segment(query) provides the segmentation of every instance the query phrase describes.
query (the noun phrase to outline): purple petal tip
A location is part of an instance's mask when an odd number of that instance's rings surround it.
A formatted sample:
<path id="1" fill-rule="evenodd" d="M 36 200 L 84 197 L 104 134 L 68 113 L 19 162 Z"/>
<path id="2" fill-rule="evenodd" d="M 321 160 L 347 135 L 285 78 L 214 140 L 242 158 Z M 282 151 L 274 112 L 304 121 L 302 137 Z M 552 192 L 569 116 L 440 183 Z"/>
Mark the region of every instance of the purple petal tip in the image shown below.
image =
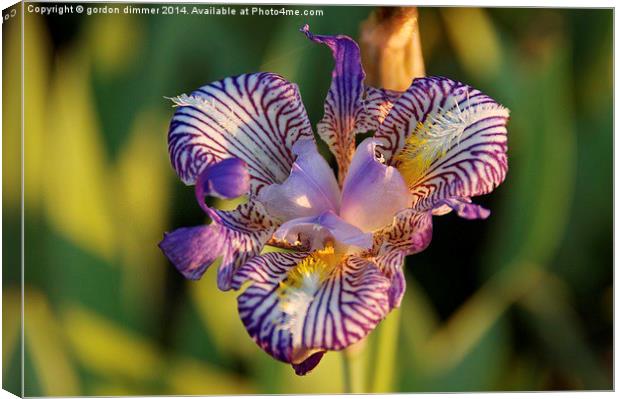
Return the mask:
<path id="1" fill-rule="evenodd" d="M 295 372 L 298 376 L 302 376 L 307 374 L 315 368 L 319 363 L 325 353 L 324 351 L 320 351 L 313 354 L 306 359 L 302 362 L 298 364 L 291 364 Z"/>

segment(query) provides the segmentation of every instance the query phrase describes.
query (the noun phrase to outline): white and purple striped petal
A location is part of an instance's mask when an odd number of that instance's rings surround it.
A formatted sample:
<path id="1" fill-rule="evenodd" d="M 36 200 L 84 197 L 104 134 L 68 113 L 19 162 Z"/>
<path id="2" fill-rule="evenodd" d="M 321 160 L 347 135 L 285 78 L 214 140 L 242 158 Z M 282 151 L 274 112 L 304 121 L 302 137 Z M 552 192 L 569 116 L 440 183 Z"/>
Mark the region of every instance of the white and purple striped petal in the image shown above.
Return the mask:
<path id="1" fill-rule="evenodd" d="M 388 295 L 390 282 L 373 262 L 366 259 L 351 256 L 341 260 L 324 279 L 314 279 L 308 275 L 309 282 L 297 288 L 288 286 L 287 278 L 310 253 L 270 253 L 253 259 L 239 269 L 233 287 L 239 287 L 248 280 L 252 282 L 238 298 L 238 307 L 241 318 L 249 334 L 261 348 L 278 360 L 298 365 L 295 369 L 305 373 L 317 364 L 321 356 L 316 354 L 329 350 L 341 350 L 365 337 L 385 316 L 390 309 Z"/>
<path id="2" fill-rule="evenodd" d="M 504 180 L 507 170 L 507 123 L 510 112 L 487 95 L 462 83 L 445 78 L 417 78 L 408 90 L 398 99 L 376 135 L 388 163 L 402 170 L 407 167 L 407 157 L 418 166 L 418 172 L 406 178 L 414 198 L 414 205 L 419 211 L 432 209 L 442 199 L 471 197 L 488 193 Z M 418 143 L 412 148 L 407 147 L 413 142 Z M 422 163 L 420 157 L 424 157 L 428 164 Z"/>
<path id="3" fill-rule="evenodd" d="M 357 120 L 356 131 L 360 132 L 377 131 L 379 127 L 384 121 L 391 110 L 394 104 L 403 93 L 396 91 L 384 89 L 380 89 L 369 86 L 366 86 L 363 104 L 363 112 L 360 113 Z"/>
<path id="4" fill-rule="evenodd" d="M 256 194 L 263 186 L 284 181 L 287 177 L 294 161 L 293 146 L 300 139 L 313 139 L 310 123 L 300 97 L 297 86 L 272 73 L 255 73 L 226 78 L 202 87 L 189 96 L 183 95 L 172 99 L 178 107 L 171 122 L 168 137 L 169 152 L 172 165 L 183 182 L 193 185 L 207 166 L 227 158 L 235 157 L 245 162 L 250 176 L 251 193 Z"/>
<path id="5" fill-rule="evenodd" d="M 265 187 L 258 196 L 258 200 L 262 202 L 270 216 L 282 221 L 303 217 L 314 216 L 326 211 L 338 212 L 340 205 L 340 191 L 332 170 L 322 156 L 318 153 L 315 142 L 311 140 L 303 140 L 296 143 L 292 151 L 297 157 L 291 168 L 290 175 L 282 184 L 275 184 Z"/>
<path id="6" fill-rule="evenodd" d="M 340 214 L 342 218 L 366 232 L 371 232 L 381 228 L 391 223 L 395 214 L 399 211 L 410 206 L 412 198 L 405 182 L 397 169 L 382 163 L 376 152 L 377 140 L 372 138 L 367 138 L 359 145 L 351 164 L 349 172 L 344 183 Z"/>
<path id="7" fill-rule="evenodd" d="M 375 245 L 373 250 L 377 257 L 384 257 L 380 264 L 385 265 L 387 259 L 394 259 L 395 254 L 401 252 L 405 256 L 415 254 L 420 252 L 427 248 L 431 241 L 432 235 L 432 212 L 418 212 L 413 209 L 406 209 L 396 214 L 393 220 L 392 224 L 375 233 Z M 389 262 L 390 267 L 395 266 L 398 262 Z"/>

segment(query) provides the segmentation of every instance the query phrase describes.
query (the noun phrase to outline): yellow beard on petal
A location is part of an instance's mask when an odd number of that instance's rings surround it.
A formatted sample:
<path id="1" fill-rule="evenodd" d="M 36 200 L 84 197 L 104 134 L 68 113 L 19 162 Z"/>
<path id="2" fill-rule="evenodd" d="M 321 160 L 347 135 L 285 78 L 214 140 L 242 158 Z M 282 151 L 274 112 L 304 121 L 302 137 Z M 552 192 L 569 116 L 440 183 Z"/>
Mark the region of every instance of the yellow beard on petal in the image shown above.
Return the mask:
<path id="1" fill-rule="evenodd" d="M 286 279 L 280 283 L 280 292 L 283 296 L 289 288 L 293 288 L 297 289 L 310 288 L 318 288 L 318 285 L 328 278 L 337 263 L 337 256 L 335 251 L 333 245 L 327 245 L 325 249 L 316 251 L 302 261 L 288 272 Z"/>
<path id="2" fill-rule="evenodd" d="M 300 361 L 310 355 L 301 346 L 302 329 L 305 317 L 309 307 L 321 285 L 331 274 L 337 265 L 340 256 L 334 249 L 333 245 L 327 245 L 325 249 L 314 252 L 289 271 L 285 280 L 281 282 L 278 288 L 278 294 L 280 298 L 280 308 L 286 317 L 280 328 L 290 331 L 296 353 L 294 355 L 295 361 Z"/>
<path id="3" fill-rule="evenodd" d="M 417 126 L 407 139 L 403 148 L 395 157 L 397 168 L 409 186 L 413 185 L 416 182 L 424 175 L 424 173 L 437 158 L 444 155 L 445 153 L 433 151 L 433 143 L 429 138 L 426 132 L 429 129 L 419 121 Z"/>
<path id="4" fill-rule="evenodd" d="M 491 116 L 508 116 L 508 110 L 497 103 L 469 106 L 462 111 L 455 99 L 455 107 L 451 110 L 440 109 L 435 116 L 427 118 L 424 123 L 420 122 L 407 138 L 404 146 L 395 156 L 397 168 L 409 186 L 413 186 L 425 175 L 432 163 L 443 157 L 454 145 L 458 145 L 466 129 L 478 121 Z"/>

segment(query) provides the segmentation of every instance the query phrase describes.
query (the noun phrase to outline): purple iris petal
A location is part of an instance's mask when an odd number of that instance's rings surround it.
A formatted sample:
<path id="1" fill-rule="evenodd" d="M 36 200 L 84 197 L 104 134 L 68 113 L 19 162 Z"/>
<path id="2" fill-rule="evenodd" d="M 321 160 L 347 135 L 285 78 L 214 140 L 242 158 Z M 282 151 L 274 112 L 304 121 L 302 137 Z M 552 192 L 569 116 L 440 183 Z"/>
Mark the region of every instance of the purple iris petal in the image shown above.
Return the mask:
<path id="1" fill-rule="evenodd" d="M 204 199 L 205 196 L 214 196 L 219 198 L 228 199 L 235 198 L 247 193 L 249 190 L 249 175 L 247 171 L 247 164 L 243 161 L 237 158 L 228 158 L 208 166 L 201 174 L 195 186 L 196 196 L 200 199 Z"/>
<path id="2" fill-rule="evenodd" d="M 392 275 L 390 281 L 390 287 L 388 291 L 388 295 L 390 307 L 390 309 L 400 307 L 406 288 L 406 280 L 401 265 Z"/>
<path id="3" fill-rule="evenodd" d="M 486 219 L 490 214 L 490 210 L 476 204 L 472 204 L 470 199 L 448 199 L 440 200 L 437 204 L 438 207 L 448 206 L 452 210 L 456 211 L 459 216 L 469 220 L 478 219 Z"/>
<path id="4" fill-rule="evenodd" d="M 188 228 L 181 228 L 164 235 L 164 239 L 160 242 L 159 246 L 168 258 L 185 278 L 196 280 L 202 277 L 207 268 L 217 259 L 221 253 L 221 249 L 224 242 L 223 237 L 216 233 L 217 225 L 211 225 L 209 226 L 200 226 Z"/>
<path id="5" fill-rule="evenodd" d="M 271 216 L 284 221 L 296 218 L 316 215 L 329 210 L 337 212 L 340 206 L 339 189 L 332 170 L 324 159 L 318 152 L 314 141 L 307 140 L 296 143 L 293 150 L 297 157 L 291 169 L 290 176 L 281 184 L 274 184 L 264 188 L 259 195 L 258 199 L 262 202 L 268 212 Z"/>
<path id="6" fill-rule="evenodd" d="M 355 142 L 356 126 L 358 119 L 364 110 L 362 99 L 364 90 L 363 83 L 365 76 L 361 63 L 359 45 L 349 37 L 342 35 L 333 36 L 315 35 L 310 32 L 309 26 L 305 25 L 301 30 L 309 39 L 317 43 L 325 44 L 331 49 L 335 64 L 332 73 L 332 82 L 324 104 L 324 116 L 317 126 L 319 136 L 327 143 L 330 149 L 334 153 L 340 170 L 338 176 L 341 182 L 345 176 L 355 149 Z"/>
<path id="7" fill-rule="evenodd" d="M 403 268 L 405 252 L 401 250 L 392 250 L 383 253 L 375 258 L 376 263 L 387 277 L 390 279 L 390 287 L 388 291 L 388 297 L 390 308 L 399 307 L 406 288 L 406 283 Z"/>
<path id="8" fill-rule="evenodd" d="M 313 140 L 312 129 L 298 91 L 297 86 L 272 73 L 255 73 L 226 78 L 202 87 L 189 96 L 183 95 L 172 99 L 178 107 L 171 121 L 168 136 L 168 145 L 171 162 L 181 180 L 187 184 L 194 184 L 207 165 L 226 158 L 234 157 L 246 161 L 250 178 L 250 191 L 255 195 L 263 186 L 284 181 L 287 177 L 294 159 L 291 148 L 300 139 Z"/>
<path id="9" fill-rule="evenodd" d="M 340 215 L 347 221 L 365 231 L 373 231 L 391 223 L 394 216 L 398 211 L 408 207 L 411 201 L 411 197 L 407 186 L 399 172 L 393 167 L 384 165 L 377 159 L 376 152 L 377 141 L 369 137 L 359 145 L 352 162 L 349 173 L 345 180 L 343 190 Z"/>
<path id="10" fill-rule="evenodd" d="M 326 211 L 317 216 L 294 219 L 282 224 L 274 234 L 274 239 L 285 241 L 291 244 L 299 240 L 301 246 L 309 250 L 314 250 L 323 249 L 328 241 L 355 247 L 362 249 L 368 249 L 372 247 L 373 239 L 371 233 L 365 233 L 356 227 L 348 223 L 331 211 Z"/>
<path id="11" fill-rule="evenodd" d="M 260 204 L 251 201 L 232 211 L 208 210 L 214 214 L 217 221 L 207 226 L 201 226 L 189 228 L 181 228 L 166 234 L 159 245 L 163 252 L 181 273 L 188 279 L 199 279 L 210 265 L 218 258 L 223 257 L 218 273 L 218 287 L 223 290 L 227 290 L 231 288 L 234 272 L 251 257 L 259 254 L 265 243 L 273 235 L 274 227 L 266 216 Z"/>
<path id="12" fill-rule="evenodd" d="M 441 199 L 476 196 L 489 193 L 504 180 L 507 172 L 507 123 L 510 112 L 487 95 L 462 83 L 441 77 L 417 78 L 409 88 L 395 103 L 392 109 L 375 135 L 383 149 L 388 164 L 397 166 L 395 157 L 406 145 L 407 140 L 411 134 L 423 134 L 416 126 L 422 126 L 422 131 L 435 130 L 435 139 L 425 141 L 425 150 L 436 143 L 439 156 L 431 162 L 427 170 L 410 183 L 413 197 L 413 204 L 420 212 L 434 208 Z M 437 131 L 441 131 L 442 139 L 438 139 Z"/>

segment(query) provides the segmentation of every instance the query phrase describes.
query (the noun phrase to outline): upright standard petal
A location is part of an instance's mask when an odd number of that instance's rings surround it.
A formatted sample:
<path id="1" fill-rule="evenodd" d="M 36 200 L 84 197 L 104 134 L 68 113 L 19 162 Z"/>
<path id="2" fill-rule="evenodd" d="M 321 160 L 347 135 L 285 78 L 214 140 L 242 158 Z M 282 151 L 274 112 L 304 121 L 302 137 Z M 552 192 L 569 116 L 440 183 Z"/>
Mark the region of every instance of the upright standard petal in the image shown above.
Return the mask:
<path id="1" fill-rule="evenodd" d="M 169 154 L 174 168 L 183 182 L 193 184 L 208 165 L 232 157 L 240 159 L 246 163 L 250 177 L 251 194 L 256 194 L 263 186 L 284 181 L 287 177 L 294 161 L 293 146 L 300 139 L 314 140 L 305 109 L 301 101 L 297 86 L 272 73 L 255 73 L 226 78 L 202 87 L 189 96 L 183 95 L 172 99 L 178 107 L 171 122 L 168 137 Z"/>
<path id="2" fill-rule="evenodd" d="M 338 163 L 338 179 L 342 183 L 347 173 L 348 168 L 355 150 L 355 138 L 357 121 L 364 109 L 363 104 L 364 87 L 363 83 L 365 76 L 361 63 L 359 47 L 356 42 L 347 36 L 339 35 L 335 36 L 315 35 L 310 32 L 309 26 L 305 25 L 301 30 L 309 39 L 317 43 L 325 44 L 331 49 L 335 64 L 332 73 L 332 82 L 324 104 L 324 116 L 317 126 L 319 135 L 328 145 L 330 149 L 334 154 Z"/>
<path id="3" fill-rule="evenodd" d="M 237 298 L 240 316 L 250 335 L 261 348 L 277 359 L 296 365 L 299 370 L 305 373 L 318 364 L 319 353 L 329 350 L 341 350 L 365 337 L 385 316 L 389 310 L 388 290 L 389 281 L 374 263 L 365 259 L 351 256 L 342 259 L 327 250 L 303 254 L 270 253 L 253 259 L 241 268 L 236 278 L 236 287 L 240 287 L 243 282 L 250 281 L 250 286 Z"/>
<path id="4" fill-rule="evenodd" d="M 289 177 L 281 184 L 275 184 L 265 187 L 261 192 L 258 197 L 265 207 L 270 216 L 283 221 L 301 217 L 314 216 L 326 211 L 338 212 L 340 205 L 340 191 L 332 170 L 322 156 L 318 153 L 315 142 L 310 140 L 304 140 L 295 144 L 293 151 L 297 157 L 291 169 Z"/>
<path id="5" fill-rule="evenodd" d="M 412 198 L 405 182 L 397 169 L 382 163 L 376 152 L 377 140 L 368 137 L 359 145 L 352 162 L 350 170 L 344 183 L 340 214 L 342 218 L 366 232 L 371 232 L 381 228 L 391 223 L 394 216 L 397 212 L 409 206 Z"/>
<path id="6" fill-rule="evenodd" d="M 488 193 L 504 180 L 507 170 L 507 123 L 510 112 L 491 98 L 477 90 L 458 82 L 445 78 L 417 78 L 408 90 L 398 99 L 376 135 L 388 163 L 399 168 L 414 195 L 414 206 L 419 212 L 433 209 L 441 199 L 457 198 L 467 198 Z"/>

